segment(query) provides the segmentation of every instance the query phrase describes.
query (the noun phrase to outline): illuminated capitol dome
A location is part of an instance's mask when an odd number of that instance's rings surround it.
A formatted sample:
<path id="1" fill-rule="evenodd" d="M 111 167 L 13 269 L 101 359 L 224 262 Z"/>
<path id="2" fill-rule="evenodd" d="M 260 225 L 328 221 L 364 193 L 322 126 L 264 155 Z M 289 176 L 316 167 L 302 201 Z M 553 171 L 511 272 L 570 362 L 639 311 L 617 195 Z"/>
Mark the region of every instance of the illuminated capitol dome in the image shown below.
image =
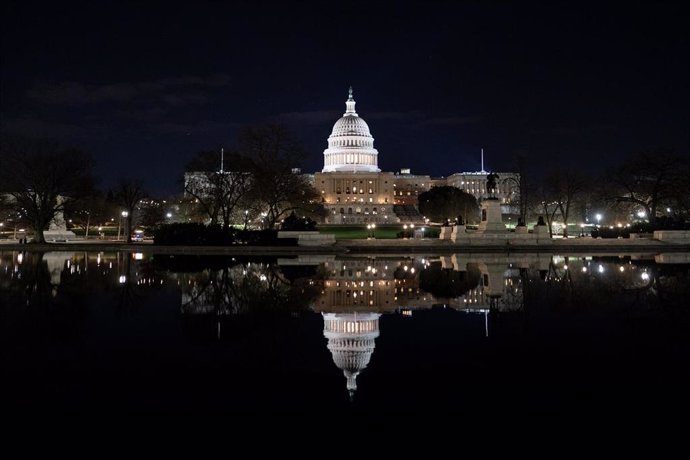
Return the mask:
<path id="1" fill-rule="evenodd" d="M 336 366 L 342 370 L 347 380 L 347 389 L 352 397 L 357 388 L 356 379 L 359 374 L 368 364 L 375 347 L 375 340 L 379 335 L 379 313 L 349 313 L 343 314 L 327 313 L 322 316 L 324 320 L 324 335 L 328 340 L 328 348 L 331 352 Z"/>
<path id="2" fill-rule="evenodd" d="M 324 167 L 322 172 L 380 172 L 378 165 L 378 152 L 374 147 L 374 139 L 371 135 L 368 124 L 356 114 L 352 88 L 350 86 L 348 99 L 346 103 L 346 112 L 335 124 L 331 134 L 328 139 L 328 147 L 324 152 Z"/>

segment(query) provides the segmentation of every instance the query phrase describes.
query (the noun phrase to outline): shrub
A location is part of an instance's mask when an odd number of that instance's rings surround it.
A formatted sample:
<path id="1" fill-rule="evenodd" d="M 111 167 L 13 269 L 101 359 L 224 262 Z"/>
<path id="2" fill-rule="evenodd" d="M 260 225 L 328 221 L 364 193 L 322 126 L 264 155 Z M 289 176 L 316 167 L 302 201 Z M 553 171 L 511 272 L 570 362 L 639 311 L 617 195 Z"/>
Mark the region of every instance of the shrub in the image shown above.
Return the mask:
<path id="1" fill-rule="evenodd" d="M 316 231 L 316 227 L 317 223 L 310 218 L 306 217 L 301 218 L 295 215 L 294 211 L 285 219 L 281 225 L 281 230 L 286 231 Z"/>
<path id="2" fill-rule="evenodd" d="M 232 244 L 234 240 L 234 231 L 231 229 L 223 229 L 218 225 L 211 225 L 207 226 L 199 223 L 173 223 L 158 226 L 154 231 L 154 244 L 161 245 L 225 245 Z"/>
<path id="3" fill-rule="evenodd" d="M 277 230 L 246 230 L 224 229 L 218 225 L 206 225 L 195 223 L 177 223 L 162 225 L 156 228 L 154 232 L 154 244 L 159 245 L 218 246 L 224 246 L 236 244 L 241 244 L 259 246 L 293 246 L 298 244 L 296 238 L 277 239 Z"/>

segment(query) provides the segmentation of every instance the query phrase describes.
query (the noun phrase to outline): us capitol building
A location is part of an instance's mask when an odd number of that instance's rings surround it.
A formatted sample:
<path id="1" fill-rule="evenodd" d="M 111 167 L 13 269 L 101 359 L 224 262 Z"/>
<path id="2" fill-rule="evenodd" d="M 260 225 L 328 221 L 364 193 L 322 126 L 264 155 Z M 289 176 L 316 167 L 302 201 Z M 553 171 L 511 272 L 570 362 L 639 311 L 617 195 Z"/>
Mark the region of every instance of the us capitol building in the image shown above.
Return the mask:
<path id="1" fill-rule="evenodd" d="M 305 174 L 321 197 L 321 201 L 328 213 L 324 224 L 368 224 L 421 223 L 425 220 L 418 210 L 418 195 L 436 186 L 453 186 L 473 195 L 479 200 L 487 197 L 485 185 L 489 172 L 483 169 L 482 157 L 482 171 L 455 173 L 447 177 L 433 178 L 428 175 L 414 175 L 407 169 L 402 169 L 398 172 L 382 172 L 378 166 L 379 151 L 374 147 L 374 139 L 366 122 L 356 111 L 352 88 L 350 88 L 345 113 L 336 122 L 328 139 L 328 148 L 324 150 L 324 166 L 321 172 Z M 518 197 L 519 174 L 498 171 L 499 179 L 495 196 L 501 201 L 503 215 L 517 214 L 514 204 Z M 209 185 L 205 172 L 189 171 L 184 176 L 185 188 L 194 181 Z"/>
<path id="2" fill-rule="evenodd" d="M 412 175 L 409 169 L 402 169 L 400 173 L 382 172 L 378 166 L 378 152 L 374 145 L 374 139 L 366 122 L 356 111 L 352 88 L 350 86 L 345 113 L 334 125 L 328 140 L 328 148 L 324 150 L 324 168 L 313 175 L 313 185 L 320 194 L 324 206 L 328 212 L 325 224 L 347 224 L 421 222 L 423 218 L 417 210 L 417 196 L 435 186 L 455 186 L 480 199 L 486 196 L 485 184 L 488 171 L 458 173 L 453 174 L 446 178 L 433 178 L 427 175 Z M 500 178 L 496 196 L 500 199 L 506 214 L 511 212 L 510 206 L 517 199 L 519 179 L 516 173 L 498 172 Z"/>

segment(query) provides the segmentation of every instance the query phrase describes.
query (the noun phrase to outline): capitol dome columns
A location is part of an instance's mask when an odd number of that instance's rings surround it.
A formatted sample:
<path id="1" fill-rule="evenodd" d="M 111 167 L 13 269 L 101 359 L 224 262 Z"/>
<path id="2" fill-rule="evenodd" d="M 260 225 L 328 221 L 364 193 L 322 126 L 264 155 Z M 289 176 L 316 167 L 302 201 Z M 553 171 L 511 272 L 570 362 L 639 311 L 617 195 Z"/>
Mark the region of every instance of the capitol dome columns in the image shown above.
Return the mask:
<path id="1" fill-rule="evenodd" d="M 324 167 L 322 172 L 379 172 L 377 156 L 378 152 L 374 147 L 374 140 L 367 124 L 356 112 L 352 88 L 350 87 L 346 104 L 346 111 L 343 115 L 334 125 L 331 134 L 328 139 L 328 147 L 324 152 Z"/>

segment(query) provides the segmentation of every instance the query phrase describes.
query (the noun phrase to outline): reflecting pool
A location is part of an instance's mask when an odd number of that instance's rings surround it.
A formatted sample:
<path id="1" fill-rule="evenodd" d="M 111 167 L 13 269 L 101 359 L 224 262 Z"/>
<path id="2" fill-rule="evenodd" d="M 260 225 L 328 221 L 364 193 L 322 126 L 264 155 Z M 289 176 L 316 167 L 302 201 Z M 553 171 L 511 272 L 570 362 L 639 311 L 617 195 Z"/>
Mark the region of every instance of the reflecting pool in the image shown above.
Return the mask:
<path id="1" fill-rule="evenodd" d="M 258 259 L 130 253 L 66 252 L 0 252 L 0 335 L 2 342 L 2 404 L 6 413 L 25 411 L 48 413 L 64 410 L 101 415 L 124 412 L 203 413 L 228 414 L 235 408 L 296 408 L 319 411 L 329 408 L 350 413 L 396 407 L 442 410 L 461 407 L 467 413 L 514 409 L 631 410 L 680 410 L 687 407 L 690 378 L 690 254 L 624 255 L 609 256 L 530 254 L 459 254 L 450 256 L 364 257 L 309 256 Z"/>

